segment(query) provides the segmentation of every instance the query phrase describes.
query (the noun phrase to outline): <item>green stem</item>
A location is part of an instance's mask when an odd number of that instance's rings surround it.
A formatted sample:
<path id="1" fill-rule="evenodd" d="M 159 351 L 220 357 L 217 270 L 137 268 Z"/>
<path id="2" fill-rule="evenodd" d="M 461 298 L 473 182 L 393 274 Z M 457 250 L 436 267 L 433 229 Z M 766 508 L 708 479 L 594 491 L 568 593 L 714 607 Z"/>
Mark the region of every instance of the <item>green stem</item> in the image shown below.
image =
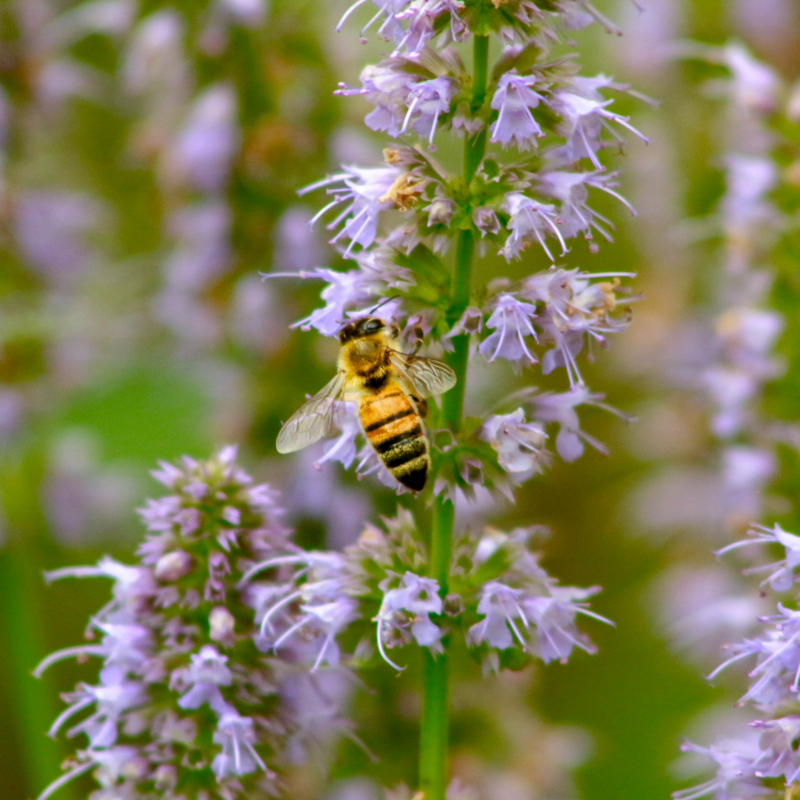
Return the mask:
<path id="1" fill-rule="evenodd" d="M 488 67 L 489 37 L 477 35 L 474 37 L 473 54 L 473 94 L 471 108 L 473 112 L 478 112 L 484 104 L 486 95 Z M 485 153 L 487 134 L 487 129 L 484 125 L 477 135 L 472 138 L 467 137 L 464 154 L 464 176 L 467 184 L 471 181 Z"/>
<path id="2" fill-rule="evenodd" d="M 435 656 L 428 649 L 423 649 L 423 688 L 419 770 L 419 784 L 426 800 L 444 800 L 448 781 L 448 652 Z M 452 501 L 438 497 L 434 502 L 431 538 L 430 576 L 438 581 L 442 596 L 447 595 L 455 508 Z M 456 435 L 461 429 L 469 350 L 469 336 L 463 335 L 453 338 L 453 352 L 448 355 L 448 362 L 458 378 L 455 387 L 443 395 L 442 416 L 445 425 Z M 447 317 L 450 327 L 459 320 L 470 301 L 474 242 L 473 230 L 469 229 L 459 231 L 456 252 L 456 261 L 451 300 Z M 488 66 L 488 36 L 474 36 L 473 110 L 478 111 L 485 101 Z M 485 154 L 486 128 L 474 137 L 466 140 L 464 156 L 464 176 L 467 184 L 471 181 Z"/>

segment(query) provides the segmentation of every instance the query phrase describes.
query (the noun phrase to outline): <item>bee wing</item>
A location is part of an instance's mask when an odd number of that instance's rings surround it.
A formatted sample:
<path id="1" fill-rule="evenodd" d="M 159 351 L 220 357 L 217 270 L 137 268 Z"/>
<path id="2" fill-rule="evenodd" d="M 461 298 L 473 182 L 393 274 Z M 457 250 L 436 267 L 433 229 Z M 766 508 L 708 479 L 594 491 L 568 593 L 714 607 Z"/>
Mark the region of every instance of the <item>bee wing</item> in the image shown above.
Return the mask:
<path id="1" fill-rule="evenodd" d="M 339 409 L 338 401 L 342 398 L 345 378 L 344 374 L 340 372 L 314 396 L 296 411 L 282 427 L 277 438 L 276 446 L 279 453 L 289 453 L 302 449 L 329 434 L 334 426 L 334 419 Z"/>
<path id="2" fill-rule="evenodd" d="M 455 385 L 457 378 L 452 369 L 444 363 L 435 359 L 403 354 L 393 350 L 389 359 L 405 381 L 423 397 L 442 394 L 450 389 Z"/>

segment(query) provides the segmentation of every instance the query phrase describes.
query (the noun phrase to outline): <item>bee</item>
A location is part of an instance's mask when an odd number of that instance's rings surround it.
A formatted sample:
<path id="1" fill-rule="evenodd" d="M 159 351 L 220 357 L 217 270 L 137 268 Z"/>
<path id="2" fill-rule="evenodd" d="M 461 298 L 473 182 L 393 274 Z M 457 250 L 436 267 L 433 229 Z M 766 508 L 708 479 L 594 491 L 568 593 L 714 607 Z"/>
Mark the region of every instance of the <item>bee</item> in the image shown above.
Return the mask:
<path id="1" fill-rule="evenodd" d="M 456 384 L 456 376 L 452 369 L 438 360 L 402 353 L 397 348 L 398 330 L 376 317 L 364 317 L 351 321 L 339 334 L 338 373 L 323 389 L 305 403 L 283 426 L 277 438 L 277 452 L 288 453 L 301 449 L 332 433 L 341 400 L 356 401 L 363 431 L 385 466 L 400 483 L 417 493 L 424 488 L 431 464 L 428 441 L 421 421 L 427 412 L 425 397 L 444 393 Z"/>

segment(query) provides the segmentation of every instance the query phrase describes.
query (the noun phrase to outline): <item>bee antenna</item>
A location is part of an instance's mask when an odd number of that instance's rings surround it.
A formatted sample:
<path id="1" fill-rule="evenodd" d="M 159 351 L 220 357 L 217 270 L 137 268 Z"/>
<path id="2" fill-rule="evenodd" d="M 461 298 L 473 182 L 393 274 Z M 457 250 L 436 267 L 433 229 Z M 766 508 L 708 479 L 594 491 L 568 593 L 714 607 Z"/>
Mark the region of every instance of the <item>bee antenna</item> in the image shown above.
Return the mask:
<path id="1" fill-rule="evenodd" d="M 382 300 L 369 311 L 370 315 L 376 311 L 383 306 L 390 302 L 394 300 L 400 299 L 400 295 L 392 295 L 394 296 L 387 297 Z"/>

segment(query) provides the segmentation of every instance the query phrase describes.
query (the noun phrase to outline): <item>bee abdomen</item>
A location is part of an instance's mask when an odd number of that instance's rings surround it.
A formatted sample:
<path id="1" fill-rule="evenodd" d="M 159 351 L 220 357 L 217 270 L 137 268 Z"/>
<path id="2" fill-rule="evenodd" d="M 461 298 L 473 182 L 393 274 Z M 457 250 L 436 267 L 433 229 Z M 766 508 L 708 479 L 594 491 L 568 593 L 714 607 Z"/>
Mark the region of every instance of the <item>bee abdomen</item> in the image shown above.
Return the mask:
<path id="1" fill-rule="evenodd" d="M 399 482 L 415 491 L 419 491 L 424 487 L 430 462 L 427 442 L 419 417 L 405 393 L 390 391 L 361 402 L 360 415 L 366 435 L 385 465 Z"/>

